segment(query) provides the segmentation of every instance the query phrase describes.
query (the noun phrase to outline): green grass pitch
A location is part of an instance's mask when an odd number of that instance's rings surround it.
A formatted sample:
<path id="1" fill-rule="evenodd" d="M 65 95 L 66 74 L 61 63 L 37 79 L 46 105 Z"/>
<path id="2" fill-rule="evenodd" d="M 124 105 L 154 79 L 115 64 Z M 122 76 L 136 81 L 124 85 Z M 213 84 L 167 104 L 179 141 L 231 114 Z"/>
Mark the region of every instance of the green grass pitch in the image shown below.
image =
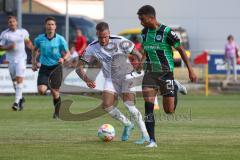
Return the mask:
<path id="1" fill-rule="evenodd" d="M 10 110 L 14 97 L 12 96 L 0 96 L 0 160 L 97 160 L 136 160 L 204 160 L 240 160 L 240 95 L 218 95 L 206 97 L 204 96 L 188 95 L 179 97 L 179 103 L 175 116 L 166 116 L 161 109 L 155 112 L 156 118 L 156 135 L 158 148 L 145 148 L 144 145 L 136 145 L 132 143 L 139 137 L 139 132 L 136 126 L 128 142 L 121 142 L 120 139 L 123 127 L 120 123 L 106 115 L 89 121 L 79 122 L 70 122 L 52 119 L 52 101 L 50 96 L 26 96 L 26 102 L 24 111 L 20 112 L 14 112 Z M 62 99 L 71 99 L 75 102 L 70 110 L 74 113 L 83 112 L 93 108 L 100 103 L 100 99 L 78 96 L 62 96 Z M 116 136 L 113 142 L 107 143 L 101 142 L 96 135 L 98 127 L 105 123 L 111 123 L 115 128 L 116 132 Z M 137 105 L 144 114 L 143 101 L 140 96 L 137 100 Z M 121 102 L 118 107 L 125 113 L 127 113 Z"/>

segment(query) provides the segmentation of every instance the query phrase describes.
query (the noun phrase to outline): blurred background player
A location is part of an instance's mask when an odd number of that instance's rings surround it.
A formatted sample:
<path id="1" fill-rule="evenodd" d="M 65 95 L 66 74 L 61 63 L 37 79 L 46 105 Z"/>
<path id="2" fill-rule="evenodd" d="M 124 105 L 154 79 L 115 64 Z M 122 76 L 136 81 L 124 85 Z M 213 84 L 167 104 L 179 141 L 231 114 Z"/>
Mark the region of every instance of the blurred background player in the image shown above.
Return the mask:
<path id="1" fill-rule="evenodd" d="M 86 38 L 82 33 L 81 29 L 77 28 L 79 29 L 76 29 L 76 33 L 75 44 L 75 49 L 80 57 L 83 56 L 83 52 L 87 46 L 87 40 Z"/>
<path id="2" fill-rule="evenodd" d="M 39 66 L 37 64 L 36 57 L 39 53 L 40 56 L 39 61 L 40 59 L 41 66 L 39 71 L 37 83 L 38 87 L 38 92 L 42 95 L 44 95 L 48 89 L 50 89 L 53 99 L 53 103 L 55 108 L 53 116 L 53 118 L 58 119 L 59 117 L 59 111 L 61 104 L 61 99 L 59 91 L 60 85 L 61 87 L 62 77 L 62 65 L 68 58 L 70 54 L 68 48 L 67 43 L 64 38 L 60 35 L 56 33 L 56 21 L 54 17 L 47 17 L 45 20 L 45 30 L 46 30 L 44 34 L 40 34 L 36 39 L 35 37 L 34 44 L 35 48 L 33 53 L 32 62 L 32 67 L 33 71 L 37 70 Z"/>
<path id="3" fill-rule="evenodd" d="M 134 49 L 134 44 L 130 41 L 120 36 L 110 35 L 109 27 L 107 23 L 101 22 L 97 24 L 96 28 L 98 40 L 93 41 L 85 50 L 84 59 L 85 60 L 90 63 L 96 59 L 102 64 L 103 74 L 105 79 L 103 93 L 102 101 L 103 101 L 101 105 L 106 112 L 112 117 L 120 121 L 124 126 L 124 130 L 121 138 L 123 142 L 128 140 L 132 129 L 133 129 L 134 125 L 129 119 L 116 108 L 116 104 L 119 96 L 121 96 L 123 100 L 125 106 L 128 110 L 133 118 L 137 123 L 139 127 L 141 132 L 141 136 L 139 140 L 134 143 L 138 144 L 142 144 L 149 141 L 149 137 L 141 114 L 135 106 L 135 96 L 134 91 L 131 90 L 133 83 L 131 79 L 127 81 L 126 77 L 128 76 L 132 77 L 133 68 L 128 59 L 128 54 L 135 54 L 141 57 L 141 54 Z M 87 86 L 94 89 L 96 85 L 83 70 L 83 62 L 80 62 L 80 67 L 76 71 L 79 76 L 86 82 Z"/>
<path id="4" fill-rule="evenodd" d="M 177 90 L 182 90 L 183 94 L 187 90 L 181 86 L 179 82 L 175 81 L 173 74 L 174 64 L 172 48 L 173 46 L 179 52 L 182 58 L 188 69 L 190 81 L 196 82 L 196 76 L 187 58 L 185 51 L 183 47 L 180 43 L 178 36 L 168 27 L 160 23 L 156 20 L 156 16 L 155 9 L 149 5 L 145 5 L 139 9 L 137 13 L 142 26 L 144 27 L 141 34 L 143 39 L 142 46 L 144 50 L 146 59 L 144 69 L 145 69 L 145 73 L 142 84 L 143 93 L 145 104 L 145 122 L 150 138 L 150 143 L 147 147 L 157 147 L 154 133 L 155 123 L 153 111 L 154 105 L 154 100 L 157 93 L 159 89 L 163 97 L 163 108 L 166 114 L 170 114 L 175 112 L 177 99 L 176 98 L 177 94 Z"/>
<path id="5" fill-rule="evenodd" d="M 33 46 L 31 40 L 29 39 L 29 35 L 28 31 L 22 28 L 17 28 L 17 20 L 15 16 L 8 16 L 8 29 L 5 30 L 1 33 L 0 38 L 0 50 L 4 50 L 6 55 L 6 59 L 9 63 L 9 69 L 12 81 L 13 81 L 15 92 L 15 100 L 12 106 L 13 111 L 22 110 L 23 108 L 23 104 L 25 100 L 23 97 L 22 92 L 23 88 L 23 84 L 26 68 L 26 63 L 27 55 L 25 49 L 25 44 L 29 49 L 33 50 Z"/>

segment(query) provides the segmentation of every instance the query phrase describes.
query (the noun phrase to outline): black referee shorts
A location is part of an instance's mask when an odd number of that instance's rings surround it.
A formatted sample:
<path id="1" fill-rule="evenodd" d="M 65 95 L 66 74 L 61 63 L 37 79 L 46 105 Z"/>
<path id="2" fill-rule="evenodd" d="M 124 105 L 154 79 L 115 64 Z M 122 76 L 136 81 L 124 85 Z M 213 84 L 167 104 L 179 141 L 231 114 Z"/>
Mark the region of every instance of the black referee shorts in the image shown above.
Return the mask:
<path id="1" fill-rule="evenodd" d="M 51 66 L 41 65 L 38 76 L 37 83 L 38 87 L 40 85 L 44 85 L 48 86 L 49 89 L 59 89 L 61 85 L 62 79 L 62 67 L 61 65 L 57 65 Z"/>
<path id="2" fill-rule="evenodd" d="M 146 87 L 151 88 L 157 89 L 159 90 L 161 95 L 168 97 L 174 97 L 174 79 L 173 72 L 148 72 L 146 71 L 143 78 L 142 84 L 142 88 Z"/>

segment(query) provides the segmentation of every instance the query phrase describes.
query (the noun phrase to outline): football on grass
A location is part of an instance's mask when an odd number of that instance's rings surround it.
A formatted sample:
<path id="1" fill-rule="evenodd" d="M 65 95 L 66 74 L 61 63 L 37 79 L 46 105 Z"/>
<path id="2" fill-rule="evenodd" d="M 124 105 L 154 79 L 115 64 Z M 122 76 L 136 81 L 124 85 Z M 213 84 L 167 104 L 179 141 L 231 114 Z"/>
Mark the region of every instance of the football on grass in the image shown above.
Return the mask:
<path id="1" fill-rule="evenodd" d="M 102 141 L 107 142 L 108 142 L 112 141 L 115 136 L 115 130 L 113 126 L 109 124 L 104 124 L 100 126 L 98 130 L 98 136 Z"/>

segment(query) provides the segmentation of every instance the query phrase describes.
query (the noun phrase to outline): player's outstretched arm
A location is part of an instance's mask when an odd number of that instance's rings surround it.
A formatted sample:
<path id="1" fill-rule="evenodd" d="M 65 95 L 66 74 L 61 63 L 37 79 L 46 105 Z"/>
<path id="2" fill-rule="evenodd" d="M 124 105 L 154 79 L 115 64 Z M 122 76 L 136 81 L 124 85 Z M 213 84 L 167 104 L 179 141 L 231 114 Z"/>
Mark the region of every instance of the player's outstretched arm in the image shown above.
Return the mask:
<path id="1" fill-rule="evenodd" d="M 180 53 L 181 57 L 182 58 L 184 62 L 187 67 L 189 74 L 189 78 L 192 82 L 196 82 L 197 78 L 196 74 L 195 74 L 193 69 L 190 63 L 186 54 L 185 50 L 181 44 L 180 46 L 175 49 Z"/>
<path id="2" fill-rule="evenodd" d="M 94 82 L 90 79 L 88 77 L 85 71 L 84 70 L 83 65 L 84 67 L 84 62 L 80 60 L 78 66 L 80 67 L 76 68 L 76 72 L 79 77 L 86 83 L 89 88 L 95 88 L 96 86 L 95 82 Z"/>

